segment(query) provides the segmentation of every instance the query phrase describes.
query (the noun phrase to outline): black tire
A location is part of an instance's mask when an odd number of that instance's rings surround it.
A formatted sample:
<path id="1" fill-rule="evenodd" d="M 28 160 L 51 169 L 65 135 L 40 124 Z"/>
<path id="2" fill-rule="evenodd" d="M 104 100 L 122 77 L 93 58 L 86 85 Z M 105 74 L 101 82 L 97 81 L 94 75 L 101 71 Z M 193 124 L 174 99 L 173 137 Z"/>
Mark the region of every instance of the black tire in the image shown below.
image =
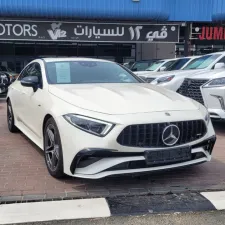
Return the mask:
<path id="1" fill-rule="evenodd" d="M 53 118 L 49 118 L 51 119 L 48 119 L 44 127 L 44 155 L 47 168 L 51 176 L 55 178 L 61 178 L 65 177 L 63 166 L 63 158 L 61 141 L 59 131 L 57 126 Z M 53 136 L 54 134 L 54 142 L 53 139 L 52 134 Z M 51 147 L 50 148 L 51 145 L 55 145 Z"/>
<path id="2" fill-rule="evenodd" d="M 9 99 L 7 102 L 7 120 L 8 128 L 11 133 L 15 133 L 19 131 L 17 127 L 15 125 L 14 115 L 12 107 L 11 102 Z"/>

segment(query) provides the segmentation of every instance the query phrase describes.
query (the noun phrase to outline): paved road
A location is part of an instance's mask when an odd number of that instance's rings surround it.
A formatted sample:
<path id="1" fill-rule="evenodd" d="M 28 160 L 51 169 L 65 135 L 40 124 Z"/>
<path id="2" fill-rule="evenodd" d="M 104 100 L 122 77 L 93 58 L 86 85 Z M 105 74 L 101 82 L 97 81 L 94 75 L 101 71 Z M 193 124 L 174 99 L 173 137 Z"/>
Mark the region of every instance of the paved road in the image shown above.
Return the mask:
<path id="1" fill-rule="evenodd" d="M 25 225 L 90 225 L 88 224 L 97 225 L 224 225 L 225 223 L 225 212 L 223 211 L 214 211 L 216 212 L 193 213 L 181 214 L 159 215 L 153 215 L 133 217 L 115 217 L 104 219 L 83 220 L 65 221 L 58 221 L 38 223 L 29 223 Z"/>
<path id="2" fill-rule="evenodd" d="M 33 144 L 21 133 L 13 134 L 9 133 L 6 121 L 6 105 L 4 101 L 0 100 L 0 197 L 0 201 L 5 202 L 4 197 L 13 196 L 18 200 L 18 196 L 23 196 L 23 200 L 30 200 L 55 199 L 85 197 L 101 197 L 119 195 L 141 194 L 152 193 L 174 193 L 187 191 L 204 190 L 208 189 L 212 190 L 219 189 L 225 189 L 225 153 L 224 149 L 225 143 L 225 124 L 214 123 L 217 135 L 217 142 L 213 152 L 213 157 L 212 162 L 188 168 L 174 170 L 166 172 L 154 173 L 140 176 L 110 177 L 98 180 L 91 180 L 67 178 L 59 180 L 51 177 L 48 172 L 44 161 L 43 152 Z"/>

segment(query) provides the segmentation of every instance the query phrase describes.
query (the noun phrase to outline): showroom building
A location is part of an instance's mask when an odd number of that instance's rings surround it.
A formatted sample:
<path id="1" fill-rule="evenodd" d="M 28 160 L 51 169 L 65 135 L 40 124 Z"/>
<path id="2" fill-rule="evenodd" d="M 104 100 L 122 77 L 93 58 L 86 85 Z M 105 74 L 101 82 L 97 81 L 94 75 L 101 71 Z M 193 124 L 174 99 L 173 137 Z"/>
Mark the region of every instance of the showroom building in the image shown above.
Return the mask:
<path id="1" fill-rule="evenodd" d="M 76 56 L 100 58 L 111 60 L 121 63 L 129 61 L 158 58 L 172 58 L 176 56 L 195 54 L 202 54 L 225 49 L 225 26 L 223 22 L 225 19 L 225 4 L 223 0 L 189 0 L 189 1 L 177 0 L 89 0 L 0 0 L 0 65 L 8 68 L 14 71 L 19 72 L 32 59 L 41 57 Z"/>

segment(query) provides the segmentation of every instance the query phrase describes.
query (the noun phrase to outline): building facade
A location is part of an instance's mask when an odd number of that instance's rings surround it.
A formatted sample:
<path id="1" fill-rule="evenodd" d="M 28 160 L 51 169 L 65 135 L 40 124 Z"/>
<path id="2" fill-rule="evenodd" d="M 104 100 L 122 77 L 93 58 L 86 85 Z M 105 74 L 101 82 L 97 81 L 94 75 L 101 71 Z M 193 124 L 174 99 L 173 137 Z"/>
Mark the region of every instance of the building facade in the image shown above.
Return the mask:
<path id="1" fill-rule="evenodd" d="M 144 59 L 161 58 L 171 58 L 185 55 L 202 54 L 225 49 L 225 5 L 225 1 L 219 0 L 113 0 L 0 0 L 0 65 L 8 68 L 14 71 L 19 72 L 30 61 L 35 58 L 41 57 L 76 56 L 102 58 L 122 63 L 124 62 Z"/>

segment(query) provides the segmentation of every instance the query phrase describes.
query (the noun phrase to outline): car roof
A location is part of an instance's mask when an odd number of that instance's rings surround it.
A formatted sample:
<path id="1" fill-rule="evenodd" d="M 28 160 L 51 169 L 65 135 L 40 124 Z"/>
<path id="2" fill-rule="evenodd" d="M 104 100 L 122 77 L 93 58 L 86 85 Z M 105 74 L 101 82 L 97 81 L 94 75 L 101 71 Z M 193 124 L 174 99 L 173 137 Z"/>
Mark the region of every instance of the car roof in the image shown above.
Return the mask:
<path id="1" fill-rule="evenodd" d="M 220 52 L 215 52 L 207 54 L 205 55 L 210 55 L 221 54 L 225 54 L 225 51 L 218 51 Z M 204 56 L 203 54 L 202 56 Z"/>
<path id="2" fill-rule="evenodd" d="M 105 60 L 94 58 L 89 58 L 73 57 L 64 57 L 58 58 L 59 57 L 55 58 L 41 58 L 46 62 L 54 62 L 69 61 L 93 61 L 97 62 L 95 61 L 100 62 L 109 62 L 114 63 L 111 61 Z"/>
<path id="3" fill-rule="evenodd" d="M 135 61 L 135 63 L 142 62 L 148 62 L 162 60 L 160 59 L 151 59 L 147 60 L 141 60 Z"/>

